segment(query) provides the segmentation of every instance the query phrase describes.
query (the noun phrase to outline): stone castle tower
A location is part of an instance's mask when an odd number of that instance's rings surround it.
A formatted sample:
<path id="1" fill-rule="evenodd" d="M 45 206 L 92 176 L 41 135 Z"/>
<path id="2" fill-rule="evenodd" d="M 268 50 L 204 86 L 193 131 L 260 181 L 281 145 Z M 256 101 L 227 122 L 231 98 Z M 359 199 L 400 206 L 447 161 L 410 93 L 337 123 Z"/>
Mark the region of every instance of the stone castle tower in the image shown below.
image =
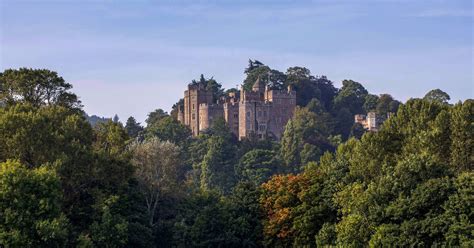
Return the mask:
<path id="1" fill-rule="evenodd" d="M 178 120 L 191 128 L 193 135 L 197 136 L 201 131 L 211 127 L 214 121 L 219 118 L 224 118 L 230 129 L 240 139 L 255 135 L 262 139 L 268 136 L 276 139 L 280 139 L 283 133 L 286 124 L 293 114 L 296 104 L 296 92 L 290 87 L 286 90 L 274 90 L 270 89 L 258 78 L 250 91 L 245 91 L 242 86 L 241 92 L 231 93 L 227 96 L 217 100 L 213 98 L 212 93 L 207 91 L 201 85 L 189 85 L 184 95 L 184 108 L 178 112 Z"/>

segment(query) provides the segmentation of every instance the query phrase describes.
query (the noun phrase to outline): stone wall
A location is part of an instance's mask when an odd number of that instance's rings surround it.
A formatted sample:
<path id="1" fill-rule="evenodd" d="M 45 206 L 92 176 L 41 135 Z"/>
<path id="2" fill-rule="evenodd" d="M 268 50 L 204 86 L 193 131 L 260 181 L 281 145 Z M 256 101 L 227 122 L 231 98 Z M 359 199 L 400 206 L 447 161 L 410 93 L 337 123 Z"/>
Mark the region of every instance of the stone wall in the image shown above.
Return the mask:
<path id="1" fill-rule="evenodd" d="M 223 117 L 227 123 L 231 131 L 240 139 L 247 137 L 252 134 L 255 134 L 262 139 L 268 135 L 280 139 L 288 121 L 293 115 L 294 110 L 296 106 L 296 92 L 290 89 L 286 90 L 271 90 L 267 87 L 263 87 L 260 82 L 256 82 L 255 87 L 250 91 L 241 90 L 238 95 L 233 93 L 227 97 L 221 99 L 213 104 L 212 93 L 203 89 L 198 85 L 189 85 L 185 92 L 184 105 L 184 112 L 181 118 L 178 112 L 178 119 L 183 119 L 182 123 L 190 127 L 194 136 L 198 135 L 200 131 L 207 129 L 212 126 L 214 121 L 218 118 Z"/>
<path id="2" fill-rule="evenodd" d="M 212 104 L 213 100 L 212 92 L 208 92 L 199 85 L 189 85 L 187 90 L 185 91 L 184 98 L 184 124 L 189 126 L 194 136 L 198 136 L 200 128 L 199 119 L 199 108 L 200 104 Z"/>
<path id="3" fill-rule="evenodd" d="M 214 121 L 218 119 L 219 118 L 224 118 L 224 114 L 223 105 L 217 104 L 206 104 L 204 103 L 199 105 L 199 120 L 200 118 L 199 127 L 199 131 L 202 131 L 212 127 Z"/>
<path id="4" fill-rule="evenodd" d="M 238 138 L 239 136 L 239 102 L 228 102 L 224 104 L 224 118 L 230 129 Z"/>

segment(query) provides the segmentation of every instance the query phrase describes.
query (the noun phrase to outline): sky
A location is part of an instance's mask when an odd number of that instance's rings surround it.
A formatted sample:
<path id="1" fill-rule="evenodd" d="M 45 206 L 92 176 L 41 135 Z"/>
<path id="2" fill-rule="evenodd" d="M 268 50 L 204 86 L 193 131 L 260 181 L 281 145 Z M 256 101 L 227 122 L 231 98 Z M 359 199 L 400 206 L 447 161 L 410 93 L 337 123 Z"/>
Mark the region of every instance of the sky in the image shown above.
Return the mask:
<path id="1" fill-rule="evenodd" d="M 239 86 L 245 77 L 244 71 L 249 59 L 257 59 L 275 69 L 285 72 L 289 66 L 302 66 L 310 69 L 313 75 L 326 75 L 339 88 L 343 79 L 351 79 L 362 83 L 370 93 L 378 94 L 387 93 L 402 101 L 415 97 L 421 97 L 431 89 L 439 88 L 451 95 L 451 102 L 474 98 L 473 27 L 474 13 L 472 1 L 443 0 L 349 0 L 293 1 L 287 0 L 241 1 L 121 0 L 0 0 L 0 71 L 10 68 L 44 68 L 56 71 L 68 82 L 74 85 L 73 90 L 80 98 L 87 113 L 108 117 L 117 114 L 123 122 L 131 115 L 143 123 L 148 113 L 158 108 L 169 111 L 174 103 L 183 96 L 187 83 L 203 74 L 207 77 L 213 77 L 226 88 Z"/>

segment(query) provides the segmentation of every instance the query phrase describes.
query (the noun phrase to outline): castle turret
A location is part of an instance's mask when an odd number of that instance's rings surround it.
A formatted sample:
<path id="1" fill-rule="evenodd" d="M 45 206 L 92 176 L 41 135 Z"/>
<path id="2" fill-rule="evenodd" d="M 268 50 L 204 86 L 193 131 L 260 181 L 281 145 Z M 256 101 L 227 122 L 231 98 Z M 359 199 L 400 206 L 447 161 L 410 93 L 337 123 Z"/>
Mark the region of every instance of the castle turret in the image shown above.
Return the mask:
<path id="1" fill-rule="evenodd" d="M 257 92 L 264 92 L 265 90 L 265 83 L 260 80 L 260 77 L 258 77 L 252 88 L 252 91 Z"/>

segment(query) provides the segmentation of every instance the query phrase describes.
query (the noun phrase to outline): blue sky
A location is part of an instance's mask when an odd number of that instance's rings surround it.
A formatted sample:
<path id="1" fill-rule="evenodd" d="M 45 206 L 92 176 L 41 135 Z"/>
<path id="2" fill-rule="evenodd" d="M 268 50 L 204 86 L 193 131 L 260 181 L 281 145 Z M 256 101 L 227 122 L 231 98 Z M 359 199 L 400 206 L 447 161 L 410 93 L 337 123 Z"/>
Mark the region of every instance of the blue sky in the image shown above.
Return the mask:
<path id="1" fill-rule="evenodd" d="M 212 76 L 227 88 L 234 87 L 244 80 L 243 72 L 249 58 L 258 59 L 273 68 L 284 72 L 289 66 L 305 66 L 315 75 L 325 75 L 339 87 L 343 79 L 352 79 L 361 83 L 373 94 L 389 93 L 403 102 L 411 97 L 422 97 L 429 89 L 440 88 L 450 94 L 453 101 L 474 98 L 473 39 L 474 34 L 472 1 L 436 0 L 411 1 L 407 0 L 285 1 L 169 1 L 57 0 L 46 1 L 0 0 L 0 70 L 22 67 L 43 68 L 55 70 L 74 86 L 74 92 L 80 96 L 86 113 L 112 117 L 116 112 L 123 122 L 130 114 L 143 122 L 148 112 L 158 108 L 168 110 L 182 95 L 187 83 L 201 74 Z"/>

